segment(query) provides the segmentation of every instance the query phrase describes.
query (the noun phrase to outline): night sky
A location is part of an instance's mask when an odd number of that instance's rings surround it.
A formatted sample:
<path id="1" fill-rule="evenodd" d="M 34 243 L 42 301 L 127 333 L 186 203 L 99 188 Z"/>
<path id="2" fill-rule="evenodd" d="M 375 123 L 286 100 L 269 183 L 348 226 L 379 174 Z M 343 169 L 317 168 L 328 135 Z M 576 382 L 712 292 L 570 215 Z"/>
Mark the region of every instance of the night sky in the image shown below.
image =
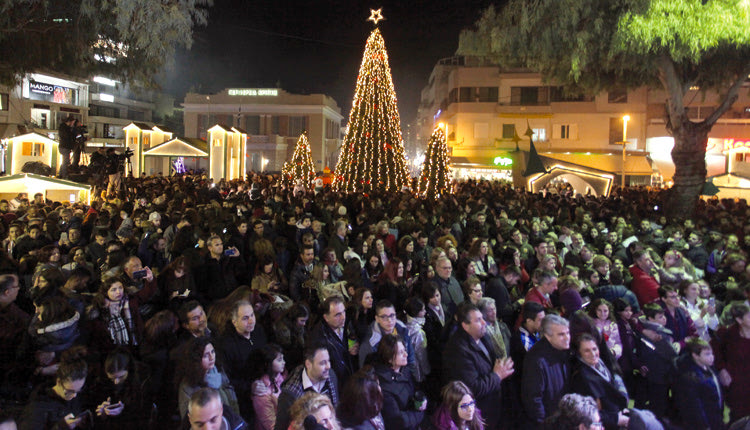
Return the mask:
<path id="1" fill-rule="evenodd" d="M 347 0 L 325 1 L 215 0 L 214 6 L 209 8 L 209 26 L 196 28 L 192 50 L 178 52 L 174 69 L 166 72 L 162 84 L 165 91 L 175 95 L 180 101 L 187 91 L 214 93 L 226 87 L 276 87 L 278 82 L 283 89 L 293 93 L 324 93 L 335 98 L 347 119 L 366 40 L 374 25 L 368 20 L 370 10 L 382 7 L 385 20 L 378 23 L 385 40 L 398 99 L 403 128 L 415 118 L 421 90 L 426 84 L 430 73 L 437 60 L 454 55 L 460 30 L 472 25 L 492 0 L 434 1 L 410 0 L 384 0 L 374 3 Z"/>

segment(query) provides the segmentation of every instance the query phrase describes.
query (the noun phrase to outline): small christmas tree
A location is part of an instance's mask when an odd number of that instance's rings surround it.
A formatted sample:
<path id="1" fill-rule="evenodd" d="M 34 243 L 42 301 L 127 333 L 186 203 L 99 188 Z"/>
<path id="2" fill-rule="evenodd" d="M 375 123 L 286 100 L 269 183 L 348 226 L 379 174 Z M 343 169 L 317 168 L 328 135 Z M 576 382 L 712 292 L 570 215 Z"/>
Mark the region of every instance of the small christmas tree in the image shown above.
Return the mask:
<path id="1" fill-rule="evenodd" d="M 434 130 L 429 140 L 425 156 L 425 159 L 419 181 L 418 190 L 419 194 L 430 199 L 436 199 L 448 192 L 449 183 L 451 178 L 448 156 L 448 149 L 445 132 L 441 123 Z"/>
<path id="2" fill-rule="evenodd" d="M 284 181 L 288 186 L 292 186 L 301 180 L 307 190 L 309 189 L 312 182 L 315 178 L 315 170 L 312 158 L 310 146 L 306 130 L 300 136 L 298 140 L 291 160 L 284 163 L 282 170 L 282 177 Z"/>
<path id="3" fill-rule="evenodd" d="M 334 178 L 336 190 L 351 193 L 359 190 L 368 191 L 399 191 L 409 183 L 396 96 L 383 38 L 377 28 L 369 35 L 359 73 L 347 131 L 341 151 Z M 376 24 L 382 17 L 377 9 L 370 18 Z"/>

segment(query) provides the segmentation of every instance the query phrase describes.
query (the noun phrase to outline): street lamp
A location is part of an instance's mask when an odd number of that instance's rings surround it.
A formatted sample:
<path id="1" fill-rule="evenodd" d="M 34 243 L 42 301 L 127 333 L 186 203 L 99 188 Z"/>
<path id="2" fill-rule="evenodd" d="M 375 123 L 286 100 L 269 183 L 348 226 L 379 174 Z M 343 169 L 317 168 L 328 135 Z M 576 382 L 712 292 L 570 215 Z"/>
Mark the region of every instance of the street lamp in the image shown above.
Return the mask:
<path id="1" fill-rule="evenodd" d="M 623 139 L 622 146 L 623 144 L 622 157 L 622 180 L 621 178 L 622 186 L 623 191 L 626 185 L 625 180 L 626 172 L 625 168 L 626 160 L 626 155 L 627 133 L 627 126 L 630 119 L 630 115 L 624 115 L 622 119 L 623 119 Z"/>

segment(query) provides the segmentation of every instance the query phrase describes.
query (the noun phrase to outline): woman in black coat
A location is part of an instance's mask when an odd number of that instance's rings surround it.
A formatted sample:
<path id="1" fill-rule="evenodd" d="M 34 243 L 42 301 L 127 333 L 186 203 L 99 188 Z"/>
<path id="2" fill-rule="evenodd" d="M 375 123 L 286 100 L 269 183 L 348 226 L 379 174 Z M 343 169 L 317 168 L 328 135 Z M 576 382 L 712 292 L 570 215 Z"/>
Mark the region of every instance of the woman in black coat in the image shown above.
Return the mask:
<path id="1" fill-rule="evenodd" d="M 147 424 L 149 419 L 150 403 L 148 399 L 147 386 L 141 378 L 138 364 L 128 352 L 123 349 L 118 349 L 109 354 L 105 361 L 103 374 L 97 380 L 92 390 L 91 405 L 97 405 L 95 410 L 97 427 L 101 426 L 108 429 L 134 429 Z"/>
<path id="2" fill-rule="evenodd" d="M 375 365 L 375 371 L 378 376 L 383 396 L 383 403 L 382 414 L 386 429 L 400 429 L 405 430 L 418 429 L 424 418 L 427 402 L 422 394 L 422 402 L 415 402 L 416 384 L 411 371 L 407 364 L 408 356 L 403 340 L 396 335 L 386 335 L 379 342 L 377 354 L 380 362 Z"/>
<path id="3" fill-rule="evenodd" d="M 629 419 L 625 412 L 629 400 L 625 386 L 621 376 L 607 367 L 603 361 L 599 359 L 599 349 L 597 340 L 587 332 L 579 336 L 576 342 L 577 352 L 577 361 L 574 365 L 574 370 L 571 376 L 570 385 L 571 392 L 592 397 L 600 406 L 600 418 L 606 429 L 617 429 L 622 426 L 627 426 Z"/>

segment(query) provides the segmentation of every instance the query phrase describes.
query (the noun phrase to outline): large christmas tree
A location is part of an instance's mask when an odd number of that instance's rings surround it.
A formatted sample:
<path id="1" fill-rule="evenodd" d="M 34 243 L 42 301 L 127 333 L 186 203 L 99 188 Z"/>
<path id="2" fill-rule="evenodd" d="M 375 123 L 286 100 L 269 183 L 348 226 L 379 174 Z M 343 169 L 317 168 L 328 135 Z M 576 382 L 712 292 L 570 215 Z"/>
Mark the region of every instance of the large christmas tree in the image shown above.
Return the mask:
<path id="1" fill-rule="evenodd" d="M 291 160 L 284 163 L 282 170 L 282 178 L 287 185 L 292 185 L 301 180 L 308 190 L 312 182 L 315 178 L 315 170 L 308 137 L 305 130 L 300 136 L 298 140 Z"/>
<path id="2" fill-rule="evenodd" d="M 445 132 L 441 123 L 434 130 L 430 138 L 425 156 L 425 160 L 420 177 L 418 189 L 419 194 L 427 198 L 434 199 L 438 198 L 445 194 L 448 190 L 450 179 L 450 169 L 448 157 L 448 149 Z"/>
<path id="3" fill-rule="evenodd" d="M 359 73 L 347 130 L 336 169 L 334 186 L 336 190 L 350 193 L 357 191 L 398 191 L 409 184 L 396 95 L 388 62 L 388 57 L 380 31 L 376 28 L 370 35 L 367 41 Z M 373 11 L 371 18 L 375 23 L 382 18 L 379 11 Z M 379 18 L 373 19 L 375 12 Z"/>

